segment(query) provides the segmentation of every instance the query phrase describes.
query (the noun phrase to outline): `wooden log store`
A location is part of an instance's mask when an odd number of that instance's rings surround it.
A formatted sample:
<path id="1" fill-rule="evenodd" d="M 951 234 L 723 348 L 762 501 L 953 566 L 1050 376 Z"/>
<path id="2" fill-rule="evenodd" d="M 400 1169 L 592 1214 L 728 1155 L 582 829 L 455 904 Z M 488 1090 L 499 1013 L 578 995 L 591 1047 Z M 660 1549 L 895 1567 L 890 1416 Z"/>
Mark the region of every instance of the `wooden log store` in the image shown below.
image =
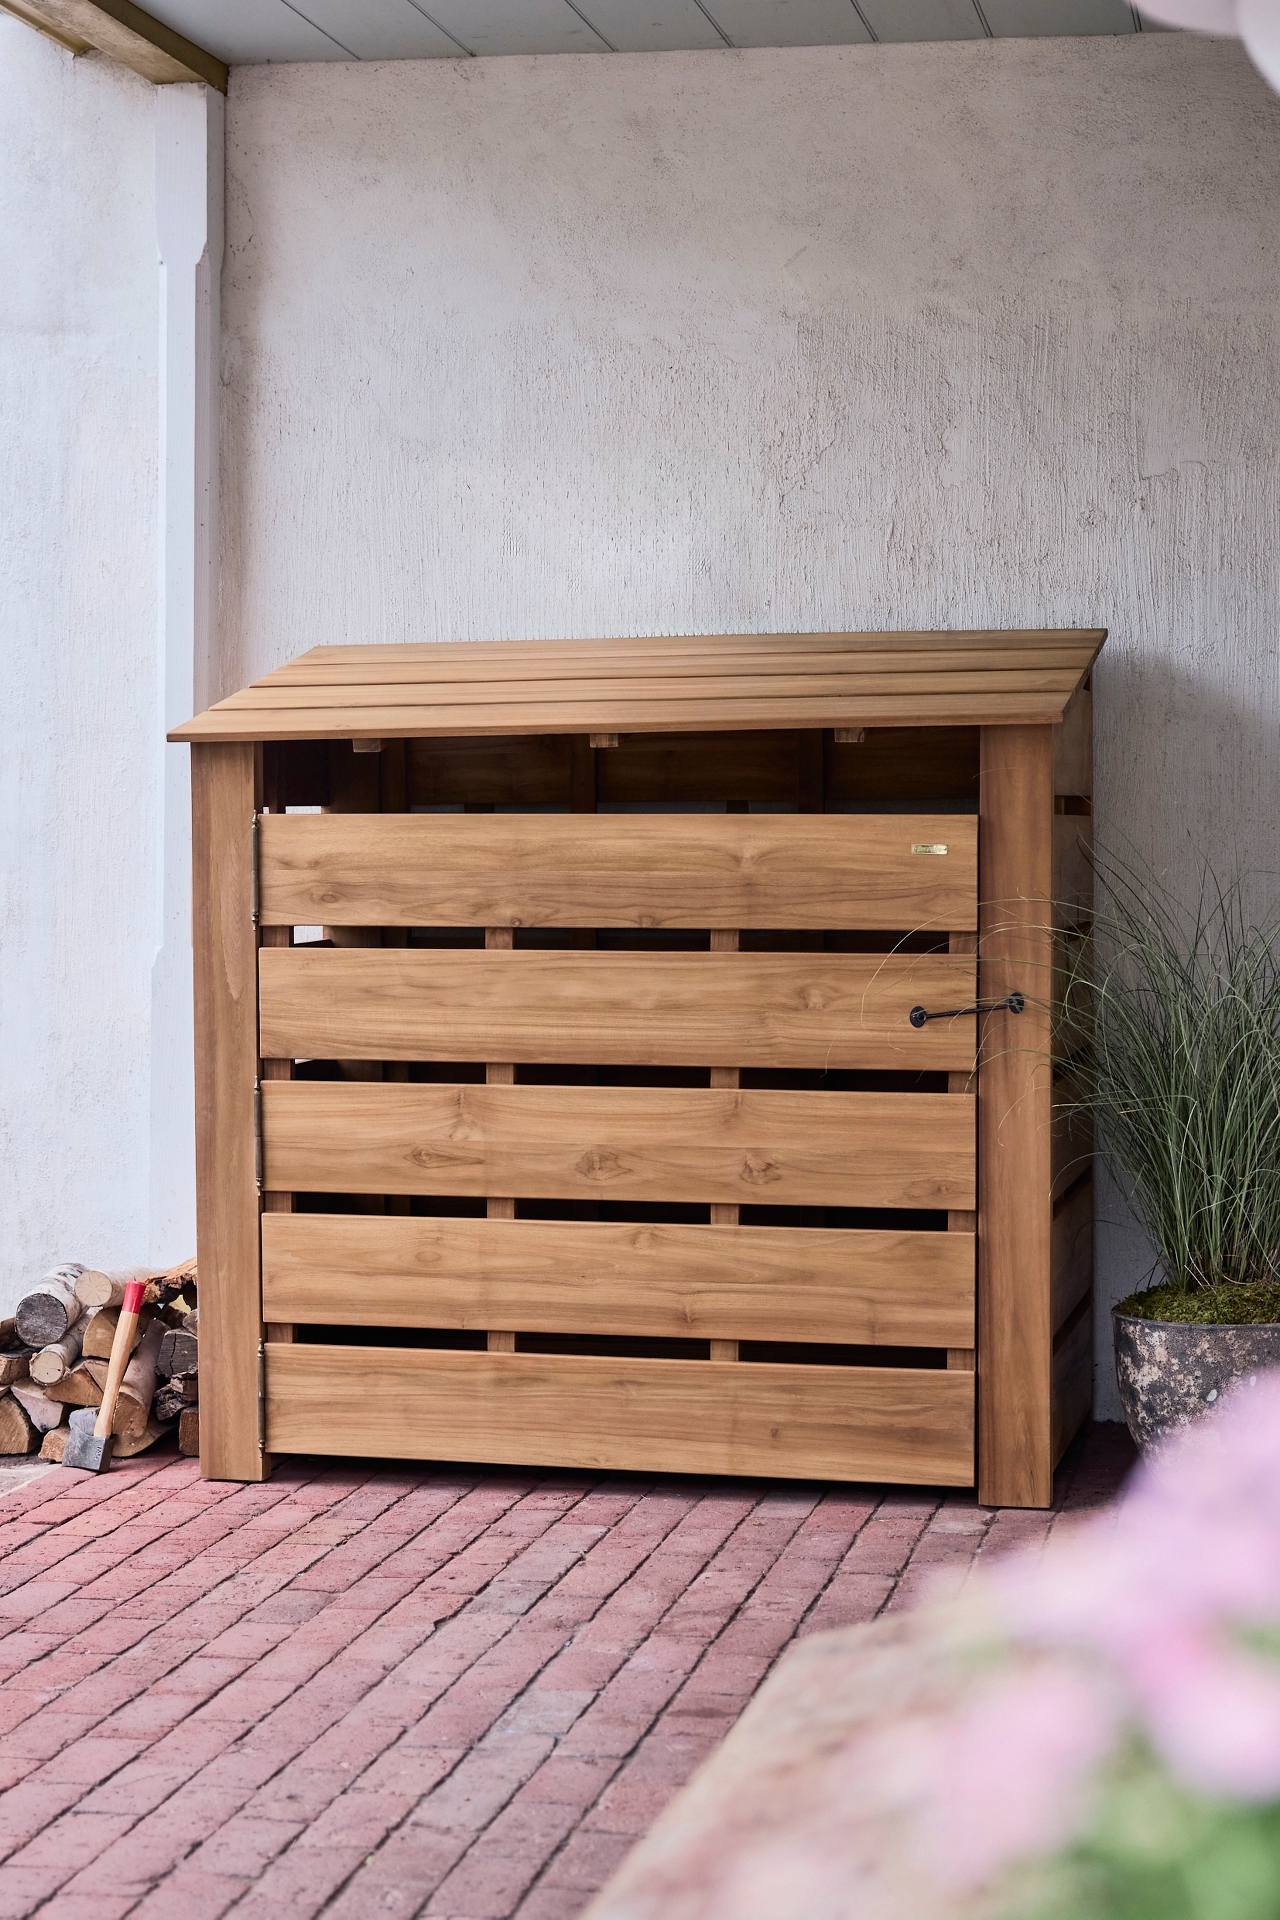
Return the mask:
<path id="1" fill-rule="evenodd" d="M 261 1480 L 278 1454 L 329 1454 L 968 1486 L 988 1505 L 1047 1506 L 1055 1463 L 1090 1408 L 1092 1365 L 1092 1187 L 1086 1144 L 1057 1122 L 1050 1052 L 1053 951 L 1088 914 L 1092 666 L 1103 631 L 791 635 L 315 648 L 170 735 L 192 745 L 202 1470 L 211 1478 Z"/>

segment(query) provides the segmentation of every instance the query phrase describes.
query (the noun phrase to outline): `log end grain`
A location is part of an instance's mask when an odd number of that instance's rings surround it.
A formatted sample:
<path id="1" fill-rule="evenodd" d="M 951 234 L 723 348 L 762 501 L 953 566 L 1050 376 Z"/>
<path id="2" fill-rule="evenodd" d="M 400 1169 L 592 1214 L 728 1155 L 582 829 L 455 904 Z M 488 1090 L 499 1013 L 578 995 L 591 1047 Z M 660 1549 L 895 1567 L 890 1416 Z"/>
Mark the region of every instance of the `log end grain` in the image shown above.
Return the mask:
<path id="1" fill-rule="evenodd" d="M 199 1412 L 198 1406 L 184 1408 L 179 1418 L 178 1433 L 179 1453 L 185 1456 L 198 1458 L 200 1453 Z"/>
<path id="2" fill-rule="evenodd" d="M 0 1455 L 24 1455 L 35 1451 L 40 1443 L 40 1435 L 24 1408 L 14 1397 L 11 1391 L 6 1391 L 0 1398 Z"/>

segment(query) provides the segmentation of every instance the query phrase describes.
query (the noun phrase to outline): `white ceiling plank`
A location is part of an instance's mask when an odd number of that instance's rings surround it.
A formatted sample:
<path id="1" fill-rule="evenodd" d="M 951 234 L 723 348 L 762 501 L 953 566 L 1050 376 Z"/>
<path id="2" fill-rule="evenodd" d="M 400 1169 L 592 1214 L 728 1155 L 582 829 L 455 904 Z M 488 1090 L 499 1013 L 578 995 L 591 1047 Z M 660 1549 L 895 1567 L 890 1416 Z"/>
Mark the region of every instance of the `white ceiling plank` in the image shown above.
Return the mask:
<path id="1" fill-rule="evenodd" d="M 350 59 L 350 54 L 333 39 L 280 0 L 217 0 L 213 6 L 209 0 L 147 0 L 147 12 L 229 64 L 259 64 L 271 62 L 300 62 Z"/>
<path id="2" fill-rule="evenodd" d="M 465 50 L 427 16 L 433 11 L 428 0 L 425 12 L 407 0 L 292 0 L 314 25 L 351 50 L 361 60 L 393 60 L 427 58 L 464 58 Z"/>
<path id="3" fill-rule="evenodd" d="M 866 44 L 871 39 L 851 0 L 707 0 L 707 9 L 736 48 Z"/>
<path id="4" fill-rule="evenodd" d="M 995 37 L 1027 37 L 1132 34 L 1135 30 L 1132 10 L 1126 0 L 982 0 L 983 10 Z"/>
<path id="5" fill-rule="evenodd" d="M 922 42 L 984 38 L 982 24 L 972 0 L 859 0 L 861 11 L 879 41 L 886 43 Z"/>
<path id="6" fill-rule="evenodd" d="M 476 55 L 497 55 L 605 52 L 607 44 L 565 0 L 431 0 L 430 13 L 440 26 Z"/>
<path id="7" fill-rule="evenodd" d="M 725 40 L 694 0 L 576 0 L 580 11 L 618 51 L 644 52 L 723 49 Z"/>

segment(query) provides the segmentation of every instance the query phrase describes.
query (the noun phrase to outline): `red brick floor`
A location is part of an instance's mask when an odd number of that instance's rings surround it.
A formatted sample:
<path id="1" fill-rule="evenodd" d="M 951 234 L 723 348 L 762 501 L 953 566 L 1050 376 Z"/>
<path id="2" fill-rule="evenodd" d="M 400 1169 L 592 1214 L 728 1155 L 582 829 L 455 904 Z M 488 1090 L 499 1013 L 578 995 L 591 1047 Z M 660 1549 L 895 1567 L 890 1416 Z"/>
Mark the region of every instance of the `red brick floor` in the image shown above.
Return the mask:
<path id="1" fill-rule="evenodd" d="M 1109 1502 L 1132 1458 L 1121 1430 L 1098 1427 L 1067 1456 L 1053 1514 L 979 1510 L 971 1494 L 297 1460 L 257 1488 L 202 1482 L 193 1463 L 165 1454 L 123 1463 L 99 1480 L 61 1470 L 0 1481 L 0 1918 L 188 1920 L 431 1915 L 432 1920 L 570 1920 L 737 1716 L 780 1652 L 794 1637 L 913 1604 L 930 1582 L 960 1585 L 978 1554 L 1042 1540 L 1057 1517 Z"/>

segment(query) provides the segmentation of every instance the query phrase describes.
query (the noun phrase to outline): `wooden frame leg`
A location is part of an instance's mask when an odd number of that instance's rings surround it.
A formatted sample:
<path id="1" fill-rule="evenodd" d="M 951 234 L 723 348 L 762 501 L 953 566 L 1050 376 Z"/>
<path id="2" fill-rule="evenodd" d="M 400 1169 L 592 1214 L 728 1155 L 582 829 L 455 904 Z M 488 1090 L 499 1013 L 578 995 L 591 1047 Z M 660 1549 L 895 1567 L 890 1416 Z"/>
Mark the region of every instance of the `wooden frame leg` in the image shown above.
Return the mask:
<path id="1" fill-rule="evenodd" d="M 204 1478 L 258 1481 L 271 1471 L 259 1441 L 259 1351 L 262 1340 L 258 1195 L 255 1168 L 255 1086 L 258 1068 L 257 1001 L 257 935 L 252 916 L 252 828 L 255 800 L 255 749 L 246 743 L 192 746 L 193 949 L 196 1049 L 197 1240 L 202 1342 L 201 1393 L 201 1467 Z"/>
<path id="2" fill-rule="evenodd" d="M 1052 1499 L 1051 1147 L 1052 1087 L 1049 1004 L 1052 990 L 1052 907 L 1053 742 L 1048 725 L 981 729 L 980 868 L 980 994 L 985 1000 L 1021 990 L 1028 1002 L 1022 1016 L 1000 1011 L 984 1018 L 979 1082 L 978 1499 L 985 1506 L 1048 1507 Z"/>

